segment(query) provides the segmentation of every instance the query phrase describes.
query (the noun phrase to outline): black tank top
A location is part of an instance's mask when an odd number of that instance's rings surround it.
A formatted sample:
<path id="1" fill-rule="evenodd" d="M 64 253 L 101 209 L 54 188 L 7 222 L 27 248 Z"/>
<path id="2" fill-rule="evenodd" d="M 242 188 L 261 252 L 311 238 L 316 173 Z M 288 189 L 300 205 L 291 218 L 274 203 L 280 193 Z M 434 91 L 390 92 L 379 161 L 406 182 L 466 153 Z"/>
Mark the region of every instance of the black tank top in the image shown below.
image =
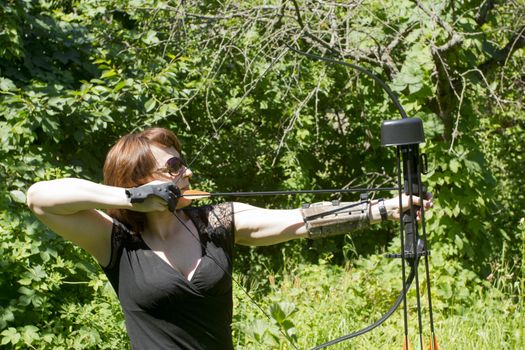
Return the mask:
<path id="1" fill-rule="evenodd" d="M 112 233 L 112 250 L 110 262 L 104 271 L 116 292 L 121 304 L 132 349 L 148 350 L 165 349 L 207 349 L 217 349 L 224 350 L 233 349 L 231 332 L 232 310 L 232 283 L 231 279 L 234 237 L 233 216 L 233 208 L 231 202 L 218 205 L 183 209 L 198 230 L 200 240 L 203 244 L 202 259 L 190 281 L 160 258 L 145 244 L 140 235 L 132 233 L 125 225 L 114 219 Z"/>

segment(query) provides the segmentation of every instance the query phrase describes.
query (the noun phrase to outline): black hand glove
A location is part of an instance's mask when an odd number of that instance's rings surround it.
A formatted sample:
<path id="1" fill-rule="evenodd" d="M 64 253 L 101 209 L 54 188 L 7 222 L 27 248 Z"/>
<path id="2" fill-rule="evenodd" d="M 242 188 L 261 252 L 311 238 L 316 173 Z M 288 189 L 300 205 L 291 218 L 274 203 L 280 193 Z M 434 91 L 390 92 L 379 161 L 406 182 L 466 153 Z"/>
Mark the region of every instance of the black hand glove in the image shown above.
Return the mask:
<path id="1" fill-rule="evenodd" d="M 147 197 L 152 196 L 156 196 L 161 198 L 165 200 L 168 204 L 168 208 L 171 212 L 175 211 L 178 200 L 181 195 L 180 189 L 177 186 L 170 182 L 158 184 L 152 185 L 146 185 L 134 188 L 126 189 L 126 194 L 131 203 L 143 202 Z"/>

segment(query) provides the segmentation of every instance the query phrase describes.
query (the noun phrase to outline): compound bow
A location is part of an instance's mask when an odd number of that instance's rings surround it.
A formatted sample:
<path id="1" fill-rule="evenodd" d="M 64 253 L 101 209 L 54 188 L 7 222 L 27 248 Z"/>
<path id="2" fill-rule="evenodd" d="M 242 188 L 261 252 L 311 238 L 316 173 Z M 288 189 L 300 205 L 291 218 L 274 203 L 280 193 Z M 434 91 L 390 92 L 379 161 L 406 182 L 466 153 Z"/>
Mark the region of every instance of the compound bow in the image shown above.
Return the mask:
<path id="1" fill-rule="evenodd" d="M 173 183 L 167 184 L 162 189 L 152 188 L 143 189 L 130 199 L 140 201 L 151 195 L 156 195 L 166 199 L 172 212 L 181 223 L 185 226 L 184 222 L 175 214 L 175 206 L 177 197 L 199 198 L 211 196 L 243 196 L 284 195 L 304 193 L 325 193 L 368 192 L 384 190 L 398 190 L 400 202 L 398 207 L 402 208 L 402 197 L 403 193 L 409 196 L 410 209 L 401 214 L 400 236 L 401 252 L 397 254 L 386 254 L 391 258 L 401 258 L 402 272 L 402 290 L 391 308 L 378 320 L 372 324 L 360 330 L 316 346 L 312 350 L 322 349 L 366 333 L 379 326 L 391 316 L 403 301 L 404 337 L 404 350 L 409 350 L 408 323 L 407 292 L 414 280 L 416 290 L 419 345 L 423 350 L 421 300 L 419 288 L 419 276 L 418 269 L 420 258 L 424 258 L 427 283 L 427 288 L 431 334 L 430 345 L 430 350 L 439 350 L 434 329 L 431 298 L 429 266 L 428 258 L 429 254 L 425 224 L 424 209 L 421 207 L 421 227 L 422 235 L 420 235 L 416 216 L 418 208 L 413 203 L 413 196 L 426 198 L 426 190 L 421 181 L 421 175 L 426 167 L 426 157 L 419 152 L 419 144 L 424 142 L 424 135 L 422 121 L 417 118 L 408 118 L 398 99 L 385 82 L 373 73 L 364 68 L 357 65 L 307 53 L 288 46 L 290 50 L 310 58 L 353 68 L 367 75 L 379 83 L 392 100 L 401 115 L 401 119 L 382 122 L 381 130 L 381 142 L 383 146 L 397 146 L 398 187 L 364 188 L 311 190 L 289 191 L 237 192 L 219 192 L 187 191 L 183 194 L 176 190 L 172 190 Z M 255 301 L 239 283 L 214 258 L 210 256 L 219 267 L 233 279 L 267 318 L 272 319 Z M 298 349 L 287 333 L 280 331 L 288 339 L 294 348 Z M 407 264 L 411 267 L 407 277 L 406 268 Z"/>

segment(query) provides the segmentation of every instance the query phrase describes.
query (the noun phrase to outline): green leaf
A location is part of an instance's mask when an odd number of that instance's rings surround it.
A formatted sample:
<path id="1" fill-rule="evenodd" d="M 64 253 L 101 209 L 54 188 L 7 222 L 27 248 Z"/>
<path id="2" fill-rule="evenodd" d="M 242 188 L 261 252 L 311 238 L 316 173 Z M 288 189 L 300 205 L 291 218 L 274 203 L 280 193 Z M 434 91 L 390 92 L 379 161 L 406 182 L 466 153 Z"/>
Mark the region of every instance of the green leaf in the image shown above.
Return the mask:
<path id="1" fill-rule="evenodd" d="M 67 100 L 61 97 L 53 97 L 48 100 L 48 105 L 55 108 L 60 111 L 63 110 L 63 106 L 66 104 Z"/>
<path id="2" fill-rule="evenodd" d="M 152 98 L 145 102 L 144 109 L 145 107 L 146 112 L 150 112 L 155 108 L 156 104 L 156 100 L 153 98 Z"/>
<path id="3" fill-rule="evenodd" d="M 116 92 L 120 91 L 120 90 L 126 86 L 127 86 L 127 82 L 124 80 L 125 81 L 121 81 L 114 87 L 113 91 Z"/>
<path id="4" fill-rule="evenodd" d="M 20 285 L 30 285 L 32 282 L 32 280 L 28 278 L 24 278 L 17 281 Z"/>
<path id="5" fill-rule="evenodd" d="M 115 76 L 119 75 L 118 74 L 115 70 L 111 69 L 109 70 L 105 70 L 100 77 L 100 79 L 103 79 Z"/>
<path id="6" fill-rule="evenodd" d="M 156 44 L 160 41 L 157 36 L 157 32 L 152 30 L 149 30 L 146 34 L 146 35 L 142 37 L 142 40 L 145 44 L 150 45 Z"/>
<path id="7" fill-rule="evenodd" d="M 12 80 L 2 77 L 0 77 L 0 90 L 5 91 L 15 91 L 17 90 L 16 86 L 13 82 Z"/>
<path id="8" fill-rule="evenodd" d="M 265 322 L 261 320 L 256 320 L 251 326 L 249 329 L 256 341 L 260 343 L 263 341 L 264 335 L 269 329 L 269 325 Z"/>
<path id="9" fill-rule="evenodd" d="M 455 159 L 451 159 L 449 163 L 450 170 L 454 173 L 457 173 L 461 165 L 460 164 L 458 160 L 454 158 Z"/>
<path id="10" fill-rule="evenodd" d="M 47 333 L 43 335 L 42 334 L 41 339 L 47 343 L 52 343 L 53 339 L 54 341 L 55 336 L 53 334 Z"/>
<path id="11" fill-rule="evenodd" d="M 291 303 L 283 302 L 279 303 L 276 303 L 272 304 L 270 308 L 270 312 L 273 318 L 280 324 L 282 324 L 292 313 L 296 311 L 295 304 Z"/>
<path id="12" fill-rule="evenodd" d="M 34 326 L 30 325 L 31 326 L 26 326 L 23 328 L 23 332 L 22 337 L 26 345 L 30 345 L 36 340 L 40 339 L 40 337 L 38 333 L 38 328 Z"/>
<path id="13" fill-rule="evenodd" d="M 27 296 L 33 296 L 35 293 L 35 291 L 31 289 L 24 287 L 20 287 L 18 290 L 18 292 Z"/>
<path id="14" fill-rule="evenodd" d="M 14 345 L 18 343 L 21 338 L 21 336 L 18 332 L 16 328 L 10 327 L 1 332 L 1 334 L 3 337 L 1 344 L 1 345 L 5 345 L 10 343 Z"/>
<path id="15" fill-rule="evenodd" d="M 11 197 L 15 202 L 25 204 L 26 202 L 26 197 L 25 193 L 19 190 L 13 190 L 9 192 Z"/>

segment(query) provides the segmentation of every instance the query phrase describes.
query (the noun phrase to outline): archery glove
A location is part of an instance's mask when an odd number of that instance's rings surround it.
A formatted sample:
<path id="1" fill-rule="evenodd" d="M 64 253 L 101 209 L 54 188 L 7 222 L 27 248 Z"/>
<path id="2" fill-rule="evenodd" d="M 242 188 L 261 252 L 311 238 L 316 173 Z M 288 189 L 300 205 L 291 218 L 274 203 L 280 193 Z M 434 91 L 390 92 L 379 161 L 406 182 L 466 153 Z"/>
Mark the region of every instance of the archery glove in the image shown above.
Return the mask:
<path id="1" fill-rule="evenodd" d="M 131 203 L 144 202 L 144 200 L 150 196 L 156 196 L 161 198 L 167 202 L 169 211 L 174 213 L 178 200 L 178 198 L 182 196 L 180 190 L 177 186 L 170 182 L 165 183 L 152 185 L 146 185 L 138 187 L 128 189 L 127 188 L 125 192 Z"/>
<path id="2" fill-rule="evenodd" d="M 366 227 L 370 224 L 370 202 L 367 200 L 358 202 L 341 202 L 337 201 L 329 202 L 322 202 L 303 205 L 301 211 L 310 239 L 316 239 L 343 234 Z"/>

